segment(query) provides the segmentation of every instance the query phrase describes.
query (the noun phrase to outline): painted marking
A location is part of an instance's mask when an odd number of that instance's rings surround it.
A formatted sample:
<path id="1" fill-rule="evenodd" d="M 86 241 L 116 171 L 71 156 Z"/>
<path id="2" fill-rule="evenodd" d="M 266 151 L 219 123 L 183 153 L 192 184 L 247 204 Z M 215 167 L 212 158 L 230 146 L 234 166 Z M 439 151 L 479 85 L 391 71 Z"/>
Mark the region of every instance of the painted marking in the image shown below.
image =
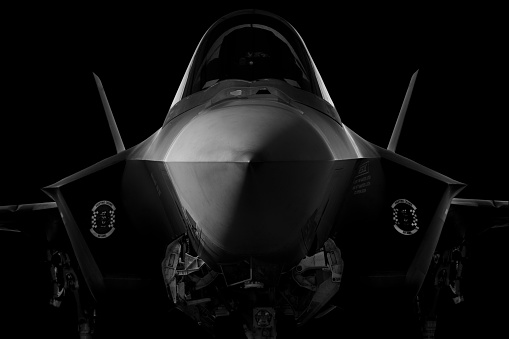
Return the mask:
<path id="1" fill-rule="evenodd" d="M 358 176 L 365 175 L 369 174 L 369 161 L 366 161 L 366 162 L 360 165 L 356 177 Z"/>
<path id="2" fill-rule="evenodd" d="M 116 208 L 112 202 L 105 200 L 103 200 L 96 203 L 92 209 L 91 226 L 90 231 L 96 238 L 103 239 L 109 237 L 115 230 L 114 223 L 115 225 L 115 212 Z"/>
<path id="3" fill-rule="evenodd" d="M 356 195 L 366 193 L 368 188 L 371 184 L 371 175 L 369 175 L 369 160 L 359 165 L 359 166 L 353 182 L 353 188 L 352 186 L 353 194 Z"/>
<path id="4" fill-rule="evenodd" d="M 371 184 L 371 175 L 366 175 L 355 179 L 353 183 L 353 188 L 352 186 L 353 194 L 356 195 L 366 193 L 368 188 Z"/>
<path id="5" fill-rule="evenodd" d="M 393 215 L 394 227 L 400 234 L 407 235 L 411 235 L 416 233 L 419 229 L 418 224 L 418 220 L 416 212 L 416 206 L 409 201 L 405 199 L 397 199 L 391 206 L 393 210 Z"/>

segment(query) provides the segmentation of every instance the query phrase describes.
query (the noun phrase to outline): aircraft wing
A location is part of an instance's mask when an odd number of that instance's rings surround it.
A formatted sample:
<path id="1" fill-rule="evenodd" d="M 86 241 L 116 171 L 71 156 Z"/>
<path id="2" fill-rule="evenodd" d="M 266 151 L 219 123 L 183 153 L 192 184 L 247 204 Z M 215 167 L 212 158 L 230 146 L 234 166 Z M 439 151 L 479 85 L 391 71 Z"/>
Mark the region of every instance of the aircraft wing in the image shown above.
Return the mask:
<path id="1" fill-rule="evenodd" d="M 426 279 L 419 293 L 421 315 L 427 320 L 426 326 L 436 326 L 438 321 L 445 330 L 451 326 L 450 319 L 463 318 L 471 311 L 483 309 L 482 314 L 476 314 L 476 321 L 481 327 L 468 328 L 469 333 L 481 328 L 484 335 L 487 327 L 491 333 L 500 329 L 499 324 L 503 324 L 503 318 L 497 319 L 498 313 L 498 305 L 504 304 L 503 297 L 497 288 L 493 288 L 493 282 L 504 285 L 500 280 L 502 273 L 501 269 L 506 264 L 509 223 L 509 214 L 508 201 L 454 198 L 451 202 L 440 240 L 435 250 Z M 465 305 L 459 308 L 455 305 L 461 303 Z M 462 332 L 459 332 L 459 337 L 463 337 Z"/>
<path id="2" fill-rule="evenodd" d="M 0 206 L 0 231 L 19 232 L 23 233 L 28 236 L 38 237 L 48 242 L 54 241 L 58 231 L 63 226 L 56 202 L 44 202 L 40 203 L 14 205 Z"/>
<path id="3" fill-rule="evenodd" d="M 43 189 L 55 202 L 25 205 L 13 205 L 0 207 L 0 226 L 3 231 L 20 232 L 35 235 L 50 246 L 64 249 L 68 253 L 74 253 L 81 270 L 88 273 L 83 276 L 95 300 L 102 297 L 106 289 L 134 288 L 157 281 L 161 281 L 160 262 L 151 258 L 164 258 L 164 253 L 157 252 L 160 247 L 164 251 L 165 246 L 154 246 L 159 242 L 164 242 L 164 238 L 173 239 L 185 233 L 185 226 L 168 221 L 164 228 L 157 224 L 157 220 L 168 218 L 159 199 L 158 186 L 153 183 L 162 176 L 162 164 L 127 160 L 130 151 L 124 151 L 87 168 Z M 167 203 L 174 207 L 170 220 L 178 220 L 177 201 L 169 195 Z M 150 212 L 146 216 L 135 211 L 141 210 Z M 139 194 L 144 194 L 145 199 L 138 199 Z M 131 182 L 135 185 L 124 185 L 124 182 Z"/>
<path id="4" fill-rule="evenodd" d="M 471 239 L 490 229 L 496 228 L 509 227 L 509 214 L 508 201 L 454 198 L 451 203 L 444 226 L 440 240 L 437 246 L 437 251 L 450 248 L 459 244 L 464 240 Z"/>

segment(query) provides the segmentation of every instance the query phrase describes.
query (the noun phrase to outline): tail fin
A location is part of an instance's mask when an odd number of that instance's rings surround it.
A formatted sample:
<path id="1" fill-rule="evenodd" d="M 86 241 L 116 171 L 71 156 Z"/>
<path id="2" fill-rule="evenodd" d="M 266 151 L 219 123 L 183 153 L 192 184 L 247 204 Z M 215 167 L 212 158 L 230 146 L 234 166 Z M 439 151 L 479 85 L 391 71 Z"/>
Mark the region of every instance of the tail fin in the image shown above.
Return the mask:
<path id="1" fill-rule="evenodd" d="M 390 140 L 389 144 L 387 148 L 390 151 L 395 152 L 395 151 L 401 131 L 408 105 L 413 89 L 416 77 L 418 73 L 418 69 L 412 76 L 411 80 L 404 99 L 399 115 Z"/>
<path id="2" fill-rule="evenodd" d="M 104 107 L 108 122 L 116 147 L 117 153 L 119 153 L 125 150 L 124 144 L 123 143 L 117 126 L 113 115 L 106 96 L 104 89 L 100 80 L 98 76 L 94 73 L 93 73 L 99 92 L 103 106 Z"/>

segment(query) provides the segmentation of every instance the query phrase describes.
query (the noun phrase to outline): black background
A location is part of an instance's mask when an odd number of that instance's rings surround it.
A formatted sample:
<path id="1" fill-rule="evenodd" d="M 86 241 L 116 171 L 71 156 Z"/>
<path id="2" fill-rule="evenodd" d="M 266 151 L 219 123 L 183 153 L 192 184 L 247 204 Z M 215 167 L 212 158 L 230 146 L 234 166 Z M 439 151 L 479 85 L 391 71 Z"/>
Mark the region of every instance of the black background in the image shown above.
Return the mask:
<path id="1" fill-rule="evenodd" d="M 96 73 L 102 81 L 126 148 L 131 147 L 144 140 L 161 126 L 196 46 L 208 27 L 220 17 L 234 10 L 256 6 L 282 16 L 294 26 L 305 42 L 344 123 L 367 140 L 383 147 L 387 146 L 411 76 L 419 68 L 418 75 L 397 152 L 458 181 L 468 184 L 458 197 L 507 200 L 508 184 L 506 155 L 507 115 L 503 103 L 504 98 L 501 54 L 503 43 L 495 15 L 497 8 L 450 8 L 419 5 L 409 6 L 376 6 L 364 4 L 358 6 L 330 5 L 315 2 L 281 5 L 269 5 L 241 2 L 231 5 L 224 2 L 206 4 L 189 2 L 175 6 L 129 5 L 107 8 L 101 6 L 23 7 L 6 9 L 2 43 L 3 71 L 2 107 L 0 113 L 0 205 L 51 201 L 40 189 L 114 154 L 115 149 L 92 73 Z"/>

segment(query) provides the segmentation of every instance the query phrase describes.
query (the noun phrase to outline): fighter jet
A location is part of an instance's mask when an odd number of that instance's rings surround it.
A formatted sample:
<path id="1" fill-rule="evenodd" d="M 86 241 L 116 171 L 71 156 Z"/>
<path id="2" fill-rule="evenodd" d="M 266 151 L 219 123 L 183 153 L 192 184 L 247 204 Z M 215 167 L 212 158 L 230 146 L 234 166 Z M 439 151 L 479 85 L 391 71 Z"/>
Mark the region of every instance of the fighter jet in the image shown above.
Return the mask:
<path id="1" fill-rule="evenodd" d="M 279 16 L 260 10 L 241 10 L 222 17 L 207 30 L 196 49 L 161 128 L 139 144 L 126 150 L 99 77 L 94 75 L 118 153 L 42 189 L 54 202 L 1 207 L 0 221 L 3 229 L 42 235 L 48 250 L 55 290 L 51 303 L 59 307 L 63 294 L 77 290 L 81 335 L 91 336 L 95 311 L 120 309 L 137 297 L 149 304 L 167 302 L 214 336 L 227 321 L 227 332 L 237 328 L 248 338 L 274 338 L 285 335 L 286 327 L 299 327 L 334 310 L 338 294 L 362 296 L 385 292 L 395 302 L 414 299 L 423 284 L 449 212 L 456 205 L 478 207 L 480 201 L 454 198 L 466 185 L 395 153 L 417 73 L 413 75 L 387 149 L 374 145 L 352 131 L 342 121 L 306 45 L 292 25 Z M 493 202 L 492 208 L 507 208 L 507 202 Z M 450 231 L 452 239 L 463 233 Z"/>

